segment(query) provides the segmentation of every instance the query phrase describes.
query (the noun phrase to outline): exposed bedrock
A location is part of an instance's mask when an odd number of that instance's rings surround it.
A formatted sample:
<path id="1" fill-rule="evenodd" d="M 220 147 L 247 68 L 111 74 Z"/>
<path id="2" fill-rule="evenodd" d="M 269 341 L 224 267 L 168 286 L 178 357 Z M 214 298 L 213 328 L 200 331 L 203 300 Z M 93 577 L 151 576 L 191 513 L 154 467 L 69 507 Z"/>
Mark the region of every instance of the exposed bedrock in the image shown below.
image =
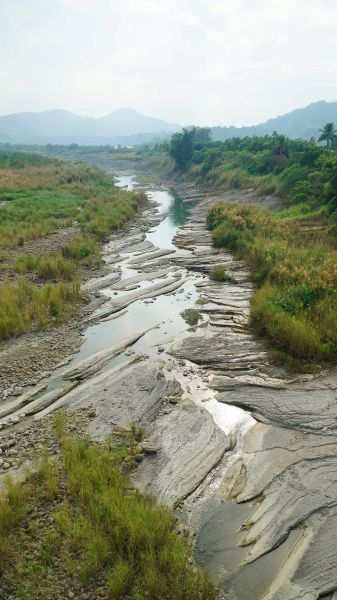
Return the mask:
<path id="1" fill-rule="evenodd" d="M 60 375 L 63 379 L 68 379 L 72 380 L 79 379 L 85 379 L 101 369 L 106 364 L 113 358 L 115 357 L 137 341 L 148 331 L 144 330 L 138 332 L 133 335 L 123 339 L 111 346 L 103 349 L 82 359 L 75 361 L 72 365 L 61 372 Z"/>
<path id="2" fill-rule="evenodd" d="M 254 561 L 277 548 L 295 528 L 300 536 L 264 599 L 273 600 L 317 599 L 322 594 L 337 588 L 336 547 L 333 533 L 337 529 L 337 436 L 302 432 L 259 423 L 245 436 L 244 453 L 228 470 L 222 483 L 222 493 L 233 497 L 241 503 L 256 498 L 251 514 L 242 525 L 241 545 L 250 545 L 242 564 Z"/>
<path id="3" fill-rule="evenodd" d="M 144 281 L 152 281 L 156 279 L 162 278 L 169 274 L 172 270 L 172 267 L 168 267 L 163 269 L 162 269 L 148 273 L 140 273 L 137 275 L 123 279 L 116 283 L 112 286 L 112 290 L 115 291 L 125 290 L 129 287 Z"/>
<path id="4" fill-rule="evenodd" d="M 227 392 L 222 392 L 217 395 L 217 399 L 222 402 L 231 403 L 253 412 L 255 416 L 279 425 L 298 429 L 302 431 L 323 432 L 326 436 L 337 435 L 337 382 L 335 373 L 307 381 L 300 381 L 289 383 L 285 389 L 262 389 L 258 387 L 241 385 Z"/>
<path id="5" fill-rule="evenodd" d="M 127 307 L 134 302 L 143 299 L 154 298 L 160 295 L 171 293 L 180 287 L 184 283 L 181 279 L 180 273 L 179 276 L 164 280 L 142 289 L 141 289 L 124 294 L 119 297 L 104 304 L 102 308 L 98 309 L 87 321 L 92 321 L 106 318 L 106 317 Z"/>
<path id="6" fill-rule="evenodd" d="M 156 495 L 160 501 L 173 505 L 193 491 L 219 461 L 226 450 L 230 448 L 230 441 L 216 425 L 210 414 L 192 402 L 181 400 L 182 389 L 177 381 L 165 379 L 162 361 L 145 360 L 140 362 L 134 361 L 109 369 L 90 379 L 61 398 L 54 406 L 47 409 L 39 416 L 57 408 L 74 410 L 87 405 L 94 405 L 97 414 L 90 424 L 88 430 L 92 439 L 103 440 L 111 432 L 113 426 L 129 427 L 132 422 L 140 423 L 144 428 L 147 438 L 147 444 L 154 449 L 153 453 L 146 455 L 135 475 L 135 481 L 143 489 Z M 168 400 L 176 396 L 176 403 L 172 404 Z"/>
<path id="7" fill-rule="evenodd" d="M 119 272 L 113 272 L 101 277 L 95 278 L 90 280 L 81 286 L 83 291 L 92 291 L 101 289 L 109 286 L 114 284 L 119 281 L 121 277 Z"/>
<path id="8" fill-rule="evenodd" d="M 204 214 L 209 202 L 201 201 L 193 212 L 195 222 L 180 229 L 176 238 L 177 245 L 190 251 L 189 256 L 174 256 L 171 260 L 175 265 L 185 264 L 191 269 L 209 272 L 214 264 L 222 264 L 232 279 L 229 283 L 202 282 L 199 287 L 202 301 L 198 307 L 207 320 L 207 327 L 173 344 L 169 351 L 177 358 L 191 360 L 212 372 L 210 386 L 217 391 L 217 401 L 235 405 L 249 412 L 259 421 L 243 438 L 243 450 L 237 460 L 229 466 L 218 489 L 214 494 L 214 512 L 210 511 L 210 523 L 214 515 L 219 498 L 232 498 L 250 508 L 250 516 L 243 510 L 239 543 L 246 551 L 240 567 L 234 567 L 235 575 L 246 572 L 248 579 L 252 569 L 266 580 L 266 586 L 261 594 L 253 597 L 260 600 L 332 600 L 336 597 L 337 583 L 337 546 L 335 541 L 337 526 L 337 370 L 308 376 L 292 377 L 270 363 L 266 347 L 249 332 L 249 304 L 252 287 L 247 281 L 247 268 L 224 252 L 212 248 L 210 234 L 204 230 Z M 288 549 L 273 574 L 263 573 L 266 555 L 271 556 L 276 548 L 286 547 L 287 539 Z M 226 590 L 226 598 L 249 600 L 250 583 L 241 578 L 244 587 Z M 198 510 L 203 520 L 203 498 L 188 505 L 192 511 Z M 207 507 L 212 504 L 211 496 L 206 496 Z M 242 200 L 256 201 L 252 194 Z M 226 551 L 218 538 L 218 549 Z M 198 522 L 198 517 L 193 517 L 192 522 Z"/>
<path id="9" fill-rule="evenodd" d="M 200 334 L 187 337 L 173 345 L 170 350 L 173 355 L 179 358 L 187 359 L 197 364 L 223 372 L 234 371 L 246 371 L 251 372 L 255 370 L 259 370 L 267 359 L 267 354 L 263 345 L 260 345 L 253 340 L 252 336 L 246 333 L 239 336 L 235 333 L 228 331 L 225 336 L 221 330 L 221 332 L 208 329 L 201 336 Z"/>
<path id="10" fill-rule="evenodd" d="M 226 450 L 231 450 L 230 441 L 215 424 L 210 414 L 192 402 L 185 400 L 173 406 L 168 414 L 161 414 L 152 425 L 149 431 L 149 436 L 159 442 L 161 449 L 151 460 L 143 462 L 137 471 L 137 479 L 142 490 L 156 496 L 160 502 L 170 505 L 176 504 L 192 492 L 221 459 Z"/>

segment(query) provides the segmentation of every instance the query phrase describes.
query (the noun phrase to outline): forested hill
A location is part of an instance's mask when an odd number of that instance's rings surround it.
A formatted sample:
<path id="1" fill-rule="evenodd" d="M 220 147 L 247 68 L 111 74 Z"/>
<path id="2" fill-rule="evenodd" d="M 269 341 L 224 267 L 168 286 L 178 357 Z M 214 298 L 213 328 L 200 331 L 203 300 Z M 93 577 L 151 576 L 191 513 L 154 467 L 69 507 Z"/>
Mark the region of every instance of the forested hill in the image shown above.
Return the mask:
<path id="1" fill-rule="evenodd" d="M 227 139 L 235 137 L 258 136 L 269 135 L 276 131 L 289 137 L 294 139 L 299 138 L 309 139 L 313 137 L 317 139 L 319 135 L 319 130 L 324 122 L 337 122 L 337 102 L 318 101 L 303 108 L 299 108 L 281 116 L 271 119 L 259 125 L 243 127 L 216 127 L 212 128 L 212 135 L 213 139 L 223 141 Z"/>

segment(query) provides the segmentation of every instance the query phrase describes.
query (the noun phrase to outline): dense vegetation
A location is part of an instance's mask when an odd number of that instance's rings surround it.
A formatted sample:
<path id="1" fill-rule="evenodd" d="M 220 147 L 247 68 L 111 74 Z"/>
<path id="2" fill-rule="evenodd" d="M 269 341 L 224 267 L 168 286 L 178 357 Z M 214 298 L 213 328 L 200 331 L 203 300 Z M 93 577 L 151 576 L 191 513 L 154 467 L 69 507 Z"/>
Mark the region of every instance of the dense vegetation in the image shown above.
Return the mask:
<path id="1" fill-rule="evenodd" d="M 228 247 L 251 264 L 253 277 L 258 287 L 252 298 L 252 321 L 257 331 L 269 339 L 278 356 L 297 366 L 296 360 L 311 362 L 336 360 L 337 354 L 337 172 L 336 129 L 333 123 L 328 123 L 321 129 L 320 146 L 313 141 L 292 140 L 276 133 L 271 136 L 233 139 L 222 142 L 212 142 L 208 130 L 185 129 L 181 134 L 175 134 L 169 143 L 149 152 L 159 168 L 186 180 L 192 180 L 218 192 L 254 187 L 260 196 L 275 195 L 279 200 L 280 210 L 273 212 L 252 206 L 221 203 L 213 207 L 208 214 L 207 225 L 212 231 L 215 245 Z M 215 279 L 224 279 L 226 274 L 219 264 L 212 275 Z"/>
<path id="2" fill-rule="evenodd" d="M 337 356 L 337 252 L 332 238 L 317 231 L 313 240 L 312 232 L 301 229 L 296 222 L 288 219 L 282 219 L 261 208 L 239 204 L 218 203 L 210 209 L 207 219 L 208 228 L 212 230 L 214 245 L 228 247 L 241 257 L 245 258 L 252 268 L 253 278 L 259 287 L 252 297 L 252 319 L 258 331 L 272 341 L 274 348 L 293 357 L 308 361 L 335 360 Z"/>
<path id="3" fill-rule="evenodd" d="M 0 151 L 0 268 L 2 273 L 8 273 L 13 255 L 20 249 L 20 255 L 15 260 L 14 270 L 18 276 L 13 280 L 4 280 L 0 288 L 0 340 L 36 328 L 40 329 L 69 316 L 74 309 L 80 293 L 79 282 L 81 267 L 96 264 L 99 259 L 99 242 L 110 232 L 123 226 L 134 213 L 143 196 L 118 189 L 112 183 L 110 178 L 96 167 L 82 163 L 65 162 L 30 153 Z M 53 252 L 40 252 L 38 240 L 69 226 L 75 229 L 74 239 L 63 245 Z M 29 252 L 24 254 L 26 243 L 30 245 Z M 26 277 L 27 273 L 35 275 L 35 279 Z M 35 246 L 31 247 L 33 240 L 37 240 Z"/>
<path id="4" fill-rule="evenodd" d="M 155 149 L 152 154 L 161 156 L 162 164 L 186 178 L 193 179 L 216 190 L 236 189 L 252 187 L 262 194 L 275 194 L 281 197 L 286 205 L 298 205 L 297 212 L 307 213 L 313 210 L 327 210 L 332 213 L 337 207 L 337 153 L 329 148 L 336 143 L 337 138 L 331 123 L 326 125 L 321 136 L 328 147 L 318 146 L 314 141 L 292 140 L 276 133 L 271 136 L 246 138 L 235 138 L 222 142 L 211 142 L 208 129 L 186 129 L 180 134 L 175 134 L 169 143 L 161 146 L 159 152 Z"/>
<path id="5" fill-rule="evenodd" d="M 139 444 L 131 431 L 110 439 L 104 444 L 92 444 L 86 439 L 74 439 L 67 435 L 65 418 L 61 413 L 55 415 L 55 428 L 60 450 L 59 458 L 51 459 L 44 452 L 37 472 L 30 474 L 24 483 L 8 482 L 7 490 L 0 498 L 0 575 L 4 579 L 1 583 L 13 592 L 13 597 L 24 600 L 50 599 L 63 596 L 69 584 L 73 590 L 88 590 L 88 597 L 96 597 L 95 589 L 103 590 L 103 597 L 118 600 L 126 597 L 135 600 L 215 600 L 216 591 L 208 576 L 198 571 L 188 562 L 191 549 L 186 538 L 177 536 L 174 529 L 174 516 L 170 510 L 155 505 L 154 500 L 135 491 L 122 470 L 139 451 Z"/>

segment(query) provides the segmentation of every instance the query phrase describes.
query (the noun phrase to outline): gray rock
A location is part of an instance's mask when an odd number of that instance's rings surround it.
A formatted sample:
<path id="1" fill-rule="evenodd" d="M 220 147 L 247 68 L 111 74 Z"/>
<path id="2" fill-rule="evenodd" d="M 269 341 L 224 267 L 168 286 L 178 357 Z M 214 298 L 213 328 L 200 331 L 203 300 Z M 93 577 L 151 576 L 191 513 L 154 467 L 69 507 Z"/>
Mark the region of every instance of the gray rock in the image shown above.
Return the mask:
<path id="1" fill-rule="evenodd" d="M 229 442 L 225 435 L 215 424 L 211 416 L 192 402 L 187 401 L 174 408 L 169 414 L 158 417 L 149 429 L 150 438 L 160 440 L 161 450 L 149 460 L 142 463 L 135 475 L 136 484 L 145 492 L 153 494 L 163 503 L 170 505 L 176 505 L 196 488 L 219 461 L 229 446 Z"/>
<path id="2" fill-rule="evenodd" d="M 145 334 L 147 330 L 143 330 L 135 334 L 124 339 L 109 347 L 99 351 L 82 359 L 77 360 L 61 373 L 62 379 L 84 379 L 98 371 L 113 358 L 122 352 L 141 338 Z"/>

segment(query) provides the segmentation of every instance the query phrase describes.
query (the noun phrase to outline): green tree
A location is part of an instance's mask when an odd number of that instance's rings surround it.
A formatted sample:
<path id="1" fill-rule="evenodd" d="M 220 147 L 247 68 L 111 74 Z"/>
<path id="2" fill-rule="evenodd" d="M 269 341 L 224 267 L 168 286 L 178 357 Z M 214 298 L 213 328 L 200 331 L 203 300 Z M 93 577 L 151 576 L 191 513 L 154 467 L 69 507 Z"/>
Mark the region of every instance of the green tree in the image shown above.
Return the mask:
<path id="1" fill-rule="evenodd" d="M 275 130 L 272 135 L 273 141 L 273 147 L 275 155 L 288 157 L 289 155 L 289 140 L 286 135 L 280 134 L 278 134 Z"/>
<path id="2" fill-rule="evenodd" d="M 207 127 L 195 127 L 193 128 L 194 134 L 194 143 L 198 145 L 206 145 L 210 143 L 211 143 L 211 129 Z"/>
<path id="3" fill-rule="evenodd" d="M 169 152 L 170 156 L 174 159 L 177 168 L 181 171 L 185 171 L 188 165 L 192 158 L 195 134 L 195 129 L 190 129 L 184 128 L 181 133 L 177 133 L 172 136 L 169 145 Z"/>
<path id="4" fill-rule="evenodd" d="M 319 138 L 318 137 L 318 142 L 326 142 L 326 145 L 328 149 L 334 148 L 336 147 L 337 137 L 337 130 L 334 123 L 332 122 L 328 122 L 324 125 L 323 129 L 320 130 L 321 134 Z"/>

